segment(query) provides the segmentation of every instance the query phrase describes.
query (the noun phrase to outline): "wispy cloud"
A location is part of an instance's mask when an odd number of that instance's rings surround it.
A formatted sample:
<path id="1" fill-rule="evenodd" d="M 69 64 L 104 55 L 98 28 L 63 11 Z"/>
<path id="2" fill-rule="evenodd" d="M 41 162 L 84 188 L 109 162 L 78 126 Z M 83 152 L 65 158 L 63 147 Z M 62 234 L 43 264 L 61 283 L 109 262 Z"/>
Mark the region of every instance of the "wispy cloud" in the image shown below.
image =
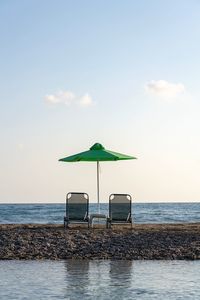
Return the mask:
<path id="1" fill-rule="evenodd" d="M 87 93 L 82 96 L 79 97 L 74 94 L 73 92 L 69 91 L 60 91 L 54 94 L 49 94 L 44 97 L 45 102 L 52 105 L 61 105 L 63 104 L 67 106 L 73 105 L 77 105 L 83 107 L 91 106 L 93 104 L 93 100 L 91 96 Z"/>
<path id="2" fill-rule="evenodd" d="M 159 97 L 168 98 L 175 98 L 181 94 L 185 93 L 185 88 L 183 84 L 181 83 L 173 83 L 163 80 L 152 80 L 145 85 L 145 90 L 149 93 Z"/>

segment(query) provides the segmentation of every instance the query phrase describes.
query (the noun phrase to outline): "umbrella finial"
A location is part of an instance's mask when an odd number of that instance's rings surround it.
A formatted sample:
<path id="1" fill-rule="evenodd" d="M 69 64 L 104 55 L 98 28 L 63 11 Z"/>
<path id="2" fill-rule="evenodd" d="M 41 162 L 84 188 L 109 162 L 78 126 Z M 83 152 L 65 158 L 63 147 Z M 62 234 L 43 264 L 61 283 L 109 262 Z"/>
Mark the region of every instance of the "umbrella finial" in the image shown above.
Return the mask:
<path id="1" fill-rule="evenodd" d="M 105 149 L 100 143 L 96 143 L 89 149 L 92 150 L 104 150 Z"/>

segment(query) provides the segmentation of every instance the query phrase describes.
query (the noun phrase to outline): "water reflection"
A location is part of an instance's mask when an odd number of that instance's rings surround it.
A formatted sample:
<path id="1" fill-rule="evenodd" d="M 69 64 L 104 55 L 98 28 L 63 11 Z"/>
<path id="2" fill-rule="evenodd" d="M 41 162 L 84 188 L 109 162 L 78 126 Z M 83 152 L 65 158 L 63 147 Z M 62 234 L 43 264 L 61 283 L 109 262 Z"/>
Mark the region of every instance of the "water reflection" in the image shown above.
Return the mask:
<path id="1" fill-rule="evenodd" d="M 89 272 L 89 260 L 71 260 L 64 262 L 65 270 L 65 280 L 66 284 L 65 293 L 65 298 L 69 297 L 69 295 L 74 294 L 77 296 L 77 299 L 81 298 L 82 295 L 87 295 L 88 293 Z"/>
<path id="2" fill-rule="evenodd" d="M 125 260 L 127 261 L 118 261 L 116 264 L 116 261 L 111 261 L 110 264 L 110 281 L 109 283 L 110 289 L 108 289 L 110 292 L 110 297 L 111 299 L 115 293 L 116 295 L 116 289 L 117 291 L 117 295 L 118 299 L 127 299 L 127 295 L 130 293 L 128 291 L 130 290 L 131 286 L 132 279 L 133 261 Z"/>
<path id="3" fill-rule="evenodd" d="M 112 299 L 113 295 L 115 295 L 115 299 L 120 299 L 127 298 L 127 291 L 131 286 L 132 261 L 100 261 L 96 260 L 92 261 L 86 260 L 73 260 L 65 262 L 66 276 L 66 288 L 65 297 L 69 296 L 73 291 L 76 293 L 77 299 L 83 295 L 89 299 L 95 295 L 98 299 Z M 116 289 L 118 294 L 116 295 Z"/>
<path id="4" fill-rule="evenodd" d="M 67 261 L 0 261 L 0 299 L 5 300 L 16 300 L 27 299 L 32 300 L 39 299 L 43 300 L 50 299 L 54 299 L 58 300 L 62 299 L 71 300 L 81 299 L 116 300 L 130 299 L 149 300 L 175 300 L 179 299 L 186 300 L 193 300 L 200 299 L 200 274 L 199 269 L 200 265 L 200 261 L 112 261 L 71 260 Z"/>

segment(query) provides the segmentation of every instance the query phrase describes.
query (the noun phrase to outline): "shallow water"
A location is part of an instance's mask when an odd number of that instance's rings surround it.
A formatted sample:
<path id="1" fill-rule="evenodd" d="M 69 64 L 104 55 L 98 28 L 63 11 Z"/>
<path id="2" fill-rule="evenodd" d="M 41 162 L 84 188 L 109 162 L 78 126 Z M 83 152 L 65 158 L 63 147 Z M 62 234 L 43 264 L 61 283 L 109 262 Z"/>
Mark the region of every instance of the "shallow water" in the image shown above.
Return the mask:
<path id="1" fill-rule="evenodd" d="M 118 299 L 162 300 L 167 299 L 173 300 L 178 299 L 190 300 L 200 299 L 200 274 L 199 270 L 200 266 L 200 261 L 113 261 L 109 260 L 105 261 L 88 261 L 71 260 L 67 261 L 0 261 L 0 299 L 6 300 L 37 299 Z"/>
<path id="2" fill-rule="evenodd" d="M 133 219 L 135 223 L 169 223 L 192 222 L 200 222 L 200 203 L 137 203 L 133 203 L 132 207 Z M 61 204 L 0 204 L 0 223 L 62 223 L 65 210 L 65 203 Z M 90 203 L 90 213 L 94 213 L 98 211 L 97 204 Z M 103 203 L 101 206 L 101 213 L 108 214 L 108 204 Z"/>

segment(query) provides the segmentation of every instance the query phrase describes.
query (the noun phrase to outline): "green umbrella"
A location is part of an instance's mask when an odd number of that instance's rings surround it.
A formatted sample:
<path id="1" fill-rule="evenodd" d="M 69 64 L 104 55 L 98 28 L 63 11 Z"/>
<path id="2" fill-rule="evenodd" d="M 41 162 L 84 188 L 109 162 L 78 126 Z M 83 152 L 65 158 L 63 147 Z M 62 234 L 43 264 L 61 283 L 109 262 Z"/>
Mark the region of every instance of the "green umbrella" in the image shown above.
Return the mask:
<path id="1" fill-rule="evenodd" d="M 100 143 L 96 143 L 87 151 L 86 151 L 70 156 L 60 159 L 59 160 L 59 161 L 68 162 L 72 162 L 87 161 L 92 162 L 96 161 L 97 163 L 97 194 L 98 204 L 98 208 L 100 211 L 99 202 L 99 162 L 102 161 L 112 161 L 123 160 L 136 159 L 136 157 L 126 155 L 108 150 L 106 150 Z"/>

